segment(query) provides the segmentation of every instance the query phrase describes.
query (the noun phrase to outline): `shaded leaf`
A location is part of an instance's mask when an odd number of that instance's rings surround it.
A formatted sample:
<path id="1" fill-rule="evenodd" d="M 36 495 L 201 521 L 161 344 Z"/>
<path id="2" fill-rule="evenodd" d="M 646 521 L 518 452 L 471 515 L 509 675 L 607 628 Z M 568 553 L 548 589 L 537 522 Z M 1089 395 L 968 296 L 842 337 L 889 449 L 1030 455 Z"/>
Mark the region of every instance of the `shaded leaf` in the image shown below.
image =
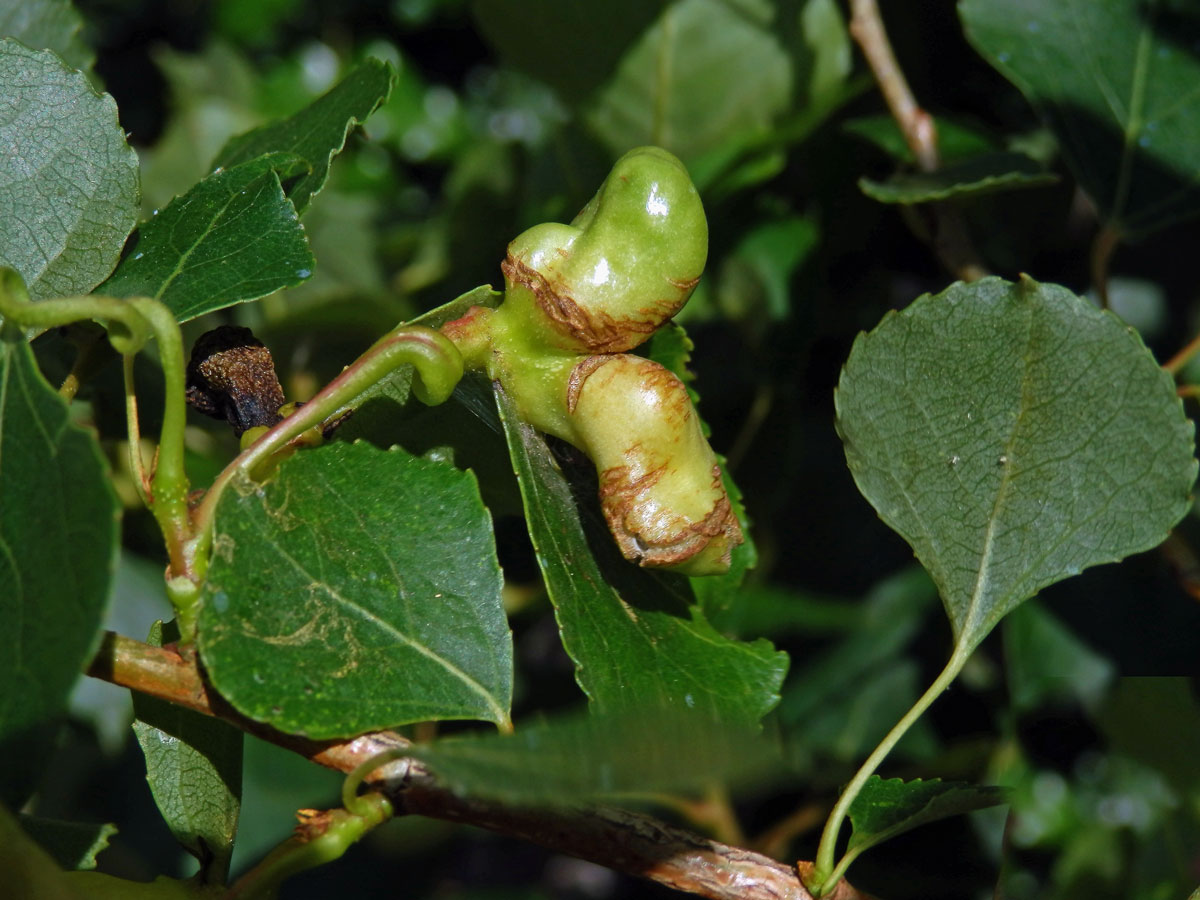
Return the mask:
<path id="1" fill-rule="evenodd" d="M 959 782 L 943 782 L 939 779 L 904 781 L 898 778 L 885 780 L 876 775 L 868 780 L 848 809 L 853 831 L 847 847 L 846 857 L 852 859 L 870 847 L 924 824 L 943 818 L 1006 803 L 1008 798 L 1007 790 L 1000 787 L 977 786 Z"/>
<path id="2" fill-rule="evenodd" d="M 512 685 L 511 639 L 499 597 L 502 584 L 490 523 L 472 476 L 443 461 L 415 457 L 397 448 L 385 452 L 369 445 L 337 442 L 292 456 L 267 485 L 238 483 L 223 496 L 216 517 L 213 558 L 207 579 L 200 634 L 200 650 L 214 685 L 241 712 L 282 730 L 315 738 L 342 737 L 410 722 L 439 719 L 480 719 L 506 725 Z"/>
<path id="3" fill-rule="evenodd" d="M 497 388 L 496 397 L 525 506 L 527 523 L 550 598 L 554 604 L 564 646 L 576 665 L 576 679 L 601 714 L 646 708 L 689 709 L 723 722 L 756 721 L 774 706 L 787 663 L 786 654 L 775 652 L 766 640 L 744 643 L 723 637 L 708 624 L 686 578 L 639 568 L 622 558 L 599 513 L 594 483 L 571 486 L 540 434 L 519 420 L 508 396 Z M 593 471 L 585 460 L 580 475 Z"/>
<path id="4" fill-rule="evenodd" d="M 519 727 L 513 735 L 473 734 L 448 738 L 414 748 L 413 756 L 426 761 L 448 787 L 468 797 L 486 797 L 524 805 L 572 803 L 620 794 L 695 790 L 717 782 L 744 781 L 765 772 L 779 756 L 774 743 L 743 722 L 723 723 L 696 711 L 630 710 L 616 716 L 576 715 Z"/>
<path id="5" fill-rule="evenodd" d="M 67 405 L 38 373 L 29 345 L 6 334 L 0 338 L 0 519 L 0 639 L 0 757 L 7 761 L 0 775 L 0 799 L 18 809 L 35 788 L 37 777 L 47 761 L 53 733 L 45 730 L 66 712 L 67 696 L 96 645 L 117 559 L 119 506 L 108 480 L 105 462 L 94 435 L 69 423 Z"/>
<path id="6" fill-rule="evenodd" d="M 841 127 L 844 132 L 863 138 L 897 161 L 910 165 L 915 164 L 915 158 L 894 118 L 888 114 L 855 118 L 844 122 Z M 938 152 L 941 159 L 946 162 L 993 152 L 997 149 L 993 141 L 976 130 L 940 118 L 935 120 Z"/>
<path id="7" fill-rule="evenodd" d="M 1017 711 L 1028 710 L 1061 698 L 1078 699 L 1089 709 L 1095 709 L 1115 674 L 1113 663 L 1090 648 L 1036 601 L 1015 609 L 1003 623 L 1005 670 L 1012 707 Z"/>
<path id="8" fill-rule="evenodd" d="M 1200 770 L 1196 766 L 1194 750 L 1200 740 L 1200 705 L 1192 681 L 1186 677 L 1125 677 L 1118 680 L 1096 717 L 1112 749 L 1160 773 L 1184 796 L 1200 796 Z M 1164 740 L 1164 733 L 1169 733 L 1170 739 Z"/>
<path id="9" fill-rule="evenodd" d="M 313 197 L 325 184 L 333 156 L 340 152 L 354 127 L 363 123 L 389 97 L 395 77 L 391 64 L 375 58 L 368 58 L 340 81 L 334 88 L 291 117 L 256 129 L 231 139 L 220 152 L 213 164 L 215 168 L 231 169 L 265 155 L 285 153 L 304 160 L 308 170 L 288 185 L 287 194 L 298 213 L 303 213 Z"/>
<path id="10" fill-rule="evenodd" d="M 135 718 L 132 727 L 145 757 L 147 781 L 159 811 L 177 841 L 200 862 L 200 883 L 224 884 L 228 875 L 241 804 L 243 732 L 224 721 L 136 692 L 133 698 Z M 178 632 L 173 623 L 166 626 L 156 621 L 147 643 L 157 646 L 178 640 Z"/>
<path id="11" fill-rule="evenodd" d="M 1190 507 L 1189 492 L 1196 475 L 1191 424 L 1184 416 L 1172 382 L 1130 328 L 1059 286 L 990 278 L 923 297 L 857 339 L 842 374 L 836 397 L 839 430 L 855 482 L 886 523 L 907 540 L 938 586 L 961 654 L 975 646 L 1007 612 L 1047 585 L 1095 565 L 1156 546 Z"/>
<path id="12" fill-rule="evenodd" d="M 256 299 L 310 278 L 315 263 L 296 212 L 281 188 L 280 175 L 295 172 L 302 164 L 295 156 L 276 154 L 210 175 L 138 229 L 136 245 L 97 292 L 116 297 L 147 296 L 163 301 L 182 322 L 236 303 Z"/>
<path id="13" fill-rule="evenodd" d="M 0 36 L 13 38 L 30 48 L 37 50 L 51 50 L 71 67 L 83 71 L 89 70 L 94 60 L 94 54 L 81 38 L 82 19 L 69 0 L 14 0 L 0 7 Z"/>
<path id="14" fill-rule="evenodd" d="M 791 62 L 771 30 L 719 0 L 679 0 L 667 7 L 624 56 L 611 81 L 598 95 L 587 122 L 615 155 L 642 144 L 661 145 L 686 161 L 718 145 L 730 135 L 768 131 L 773 118 L 788 105 L 792 76 Z"/>
<path id="15" fill-rule="evenodd" d="M 22 829 L 46 851 L 61 868 L 68 870 L 88 870 L 96 868 L 96 856 L 108 847 L 111 839 L 119 831 L 115 825 L 106 823 L 102 824 L 83 823 L 57 820 L 22 814 L 18 817 Z"/>
<path id="16" fill-rule="evenodd" d="M 741 492 L 731 476 L 724 458 L 718 455 L 718 462 L 721 467 L 722 481 L 743 533 L 744 542 L 732 549 L 730 570 L 724 574 L 690 578 L 693 593 L 704 614 L 709 617 L 729 606 L 744 580 L 746 573 L 757 564 L 757 553 Z M 693 404 L 699 403 L 699 394 L 693 389 L 694 375 L 689 368 L 693 343 L 682 326 L 673 321 L 668 321 L 654 333 L 638 352 L 665 367 L 684 383 Z M 710 431 L 706 423 L 700 421 L 706 437 Z"/>
<path id="17" fill-rule="evenodd" d="M 1071 170 L 1108 218 L 1121 232 L 1148 232 L 1196 212 L 1200 161 L 1200 61 L 1194 50 L 1200 23 L 1195 7 L 1128 0 L 1092 0 L 1067 4 L 1054 0 L 1018 0 L 1002 4 L 981 0 L 962 0 L 958 6 L 969 40 L 986 59 L 1017 86 L 1054 129 Z"/>
<path id="18" fill-rule="evenodd" d="M 0 264 L 11 266 L 22 275 L 33 299 L 87 293 L 113 270 L 126 239 L 135 223 L 138 200 L 138 159 L 126 142 L 112 97 L 97 94 L 83 74 L 67 67 L 53 52 L 31 50 L 14 41 L 0 39 L 0 84 L 4 85 L 5 114 L 0 124 L 0 204 Z"/>
<path id="19" fill-rule="evenodd" d="M 1015 189 L 1044 186 L 1058 182 L 1058 176 L 1045 170 L 1035 161 L 1021 154 L 1009 153 L 994 153 L 974 157 L 946 165 L 933 172 L 913 172 L 899 173 L 882 182 L 866 178 L 859 179 L 860 189 L 875 200 L 886 203 L 911 204 L 966 198 Z"/>
<path id="20" fill-rule="evenodd" d="M 799 13 L 801 46 L 799 61 L 805 70 L 803 82 L 807 88 L 807 98 L 810 103 L 820 105 L 838 94 L 852 69 L 852 43 L 841 11 L 835 0 L 806 0 Z"/>
<path id="21" fill-rule="evenodd" d="M 480 30 L 508 65 L 545 82 L 555 89 L 568 101 L 577 102 L 586 98 L 609 77 L 628 48 L 657 17 L 668 0 L 612 0 L 603 4 L 581 3 L 563 3 L 558 0 L 475 0 L 472 9 Z M 582 46 L 581 36 L 586 36 L 586 47 Z"/>

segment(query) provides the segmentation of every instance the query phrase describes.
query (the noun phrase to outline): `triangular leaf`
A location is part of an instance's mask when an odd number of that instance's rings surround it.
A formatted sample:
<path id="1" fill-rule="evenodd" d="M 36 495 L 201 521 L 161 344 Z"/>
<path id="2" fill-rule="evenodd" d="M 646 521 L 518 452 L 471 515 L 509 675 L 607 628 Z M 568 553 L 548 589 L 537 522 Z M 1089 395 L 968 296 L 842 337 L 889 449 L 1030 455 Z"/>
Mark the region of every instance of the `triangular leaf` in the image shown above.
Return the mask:
<path id="1" fill-rule="evenodd" d="M 882 182 L 866 178 L 859 179 L 859 186 L 866 195 L 880 202 L 906 205 L 972 197 L 1009 190 L 1049 185 L 1058 181 L 1058 176 L 1045 170 L 1033 159 L 1018 153 L 994 153 L 977 156 L 944 166 L 933 172 L 914 172 L 897 174 Z"/>
<path id="2" fill-rule="evenodd" d="M 943 782 L 939 779 L 904 781 L 898 778 L 885 780 L 876 775 L 868 780 L 848 809 L 853 831 L 847 847 L 846 858 L 851 860 L 867 849 L 904 832 L 935 820 L 997 805 L 1007 802 L 1007 790 L 1001 787 L 978 786 L 959 782 Z"/>
<path id="3" fill-rule="evenodd" d="M 1122 231 L 1147 232 L 1198 212 L 1197 189 L 1200 185 L 1200 94 L 1200 61 L 1185 37 L 1197 28 L 1194 9 L 1185 12 L 1185 4 L 1112 0 L 1064 3 L 1059 0 L 1013 0 L 1001 4 L 987 0 L 962 0 L 958 6 L 969 39 L 984 57 L 1018 87 L 1054 128 L 1070 168 L 1107 217 Z"/>
<path id="4" fill-rule="evenodd" d="M 332 89 L 299 112 L 284 120 L 267 125 L 230 139 L 213 163 L 215 168 L 233 168 L 267 154 L 287 153 L 305 161 L 309 170 L 288 186 L 287 194 L 298 213 L 303 213 L 314 195 L 322 189 L 327 178 L 332 157 L 342 150 L 352 129 L 366 120 L 390 95 L 395 76 L 390 64 L 375 58 L 368 58 L 344 78 Z"/>
<path id="5" fill-rule="evenodd" d="M 133 729 L 146 760 L 146 778 L 157 806 L 175 838 L 201 865 L 199 882 L 206 884 L 224 884 L 228 875 L 241 804 L 243 733 L 228 723 L 140 693 L 135 693 Z M 155 647 L 179 639 L 176 627 L 156 622 L 147 641 Z"/>
<path id="6" fill-rule="evenodd" d="M 110 273 L 136 220 L 138 197 L 138 159 L 126 142 L 112 97 L 97 94 L 83 74 L 67 67 L 53 52 L 31 50 L 12 40 L 0 39 L 0 84 L 4 84 L 4 114 L 0 125 L 0 243 L 0 264 L 11 266 L 23 276 L 32 299 L 87 293 Z"/>
<path id="7" fill-rule="evenodd" d="M 163 301 L 181 322 L 236 303 L 256 299 L 310 278 L 315 263 L 292 203 L 283 195 L 279 174 L 303 171 L 303 161 L 289 154 L 274 154 L 208 176 L 139 228 L 134 247 L 97 292 L 116 297 L 146 296 Z"/>
<path id="8" fill-rule="evenodd" d="M 641 569 L 622 558 L 598 511 L 594 483 L 575 494 L 541 435 L 520 421 L 509 397 L 498 388 L 496 397 L 525 506 L 527 522 L 550 597 L 554 604 L 564 645 L 576 665 L 576 679 L 601 713 L 658 706 L 665 709 L 691 709 L 724 722 L 756 721 L 775 705 L 788 658 L 764 640 L 747 643 L 725 638 L 710 626 L 684 577 Z M 590 462 L 582 461 L 581 472 L 590 471 Z"/>
<path id="9" fill-rule="evenodd" d="M 119 506 L 108 479 L 107 468 L 94 435 L 69 423 L 67 405 L 41 377 L 28 344 L 6 334 L 0 338 L 0 618 L 0 728 L 0 757 L 7 761 L 0 778 L 0 799 L 18 808 L 35 788 L 53 736 L 45 730 L 66 712 L 68 695 L 97 642 L 117 559 Z"/>
<path id="10" fill-rule="evenodd" d="M 282 730 L 318 738 L 343 737 L 371 730 L 432 719 L 480 719 L 506 725 L 512 689 L 511 639 L 500 600 L 502 582 L 489 517 L 471 475 L 444 461 L 415 457 L 399 449 L 384 451 L 367 444 L 337 442 L 294 455 L 268 484 L 234 483 L 223 497 L 216 516 L 213 557 L 205 587 L 199 639 L 202 656 L 215 687 L 241 712 Z"/>
<path id="11" fill-rule="evenodd" d="M 1191 423 L 1185 416 L 1171 380 L 1129 327 L 1061 287 L 989 278 L 922 297 L 855 341 L 837 390 L 838 426 L 855 482 L 883 519 L 907 540 L 938 586 L 962 654 L 976 645 L 1008 611 L 1046 586 L 1096 564 L 1113 561 L 1157 545 L 1190 507 L 1189 493 L 1196 475 Z"/>

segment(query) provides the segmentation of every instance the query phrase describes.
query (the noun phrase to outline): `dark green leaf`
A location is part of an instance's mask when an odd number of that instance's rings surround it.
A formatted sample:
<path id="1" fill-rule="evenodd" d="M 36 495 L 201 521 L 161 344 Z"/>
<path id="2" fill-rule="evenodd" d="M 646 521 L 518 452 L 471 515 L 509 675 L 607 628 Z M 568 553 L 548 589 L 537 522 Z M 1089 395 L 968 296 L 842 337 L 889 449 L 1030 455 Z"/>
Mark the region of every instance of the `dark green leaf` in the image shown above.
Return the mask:
<path id="1" fill-rule="evenodd" d="M 1018 711 L 1029 710 L 1062 698 L 1077 699 L 1089 709 L 1095 709 L 1115 674 L 1112 663 L 1087 646 L 1036 601 L 1019 607 L 1006 618 L 1003 630 L 1006 674 L 1012 706 Z"/>
<path id="2" fill-rule="evenodd" d="M 288 119 L 267 125 L 231 139 L 218 155 L 213 165 L 217 168 L 231 169 L 265 155 L 284 153 L 298 157 L 306 163 L 308 171 L 288 185 L 287 194 L 298 212 L 303 213 L 314 195 L 324 186 L 333 156 L 340 152 L 354 127 L 363 123 L 389 96 L 395 76 L 389 63 L 369 57 L 327 93 Z"/>
<path id="3" fill-rule="evenodd" d="M 106 465 L 94 435 L 69 423 L 67 405 L 38 373 L 29 345 L 5 335 L 0 340 L 0 528 L 0 644 L 0 759 L 6 760 L 0 775 L 0 799 L 18 809 L 36 786 L 36 779 L 47 760 L 49 745 L 38 746 L 48 726 L 65 713 L 68 695 L 97 642 L 117 558 L 119 505 L 108 481 Z"/>
<path id="4" fill-rule="evenodd" d="M 858 337 L 842 374 L 836 398 L 839 429 L 854 480 L 884 521 L 906 538 L 938 586 L 962 654 L 976 645 L 1008 611 L 1047 585 L 1096 565 L 1156 546 L 1190 507 L 1189 493 L 1196 475 L 1191 424 L 1185 417 L 1170 376 L 1159 367 L 1133 330 L 1059 286 L 990 278 L 921 297 L 901 313 L 889 313 L 873 332 Z"/>
<path id="5" fill-rule="evenodd" d="M 146 760 L 146 777 L 158 808 L 176 840 L 200 862 L 200 883 L 224 884 L 227 877 L 240 810 L 242 777 L 242 732 L 225 722 L 143 694 L 135 693 L 133 729 Z M 178 639 L 177 629 L 156 622 L 147 641 L 155 647 Z"/>
<path id="6" fill-rule="evenodd" d="M 668 6 L 623 57 L 610 83 L 599 93 L 588 117 L 589 124 L 615 155 L 642 144 L 656 144 L 687 160 L 718 145 L 730 135 L 768 131 L 776 115 L 788 105 L 792 76 L 792 64 L 768 25 L 764 26 L 719 0 L 681 0 Z"/>
<path id="7" fill-rule="evenodd" d="M 82 823 L 49 819 L 22 814 L 18 817 L 22 828 L 32 838 L 63 868 L 70 871 L 95 869 L 96 865 L 96 856 L 108 847 L 111 839 L 119 831 L 115 825 Z"/>
<path id="8" fill-rule="evenodd" d="M 181 322 L 230 305 L 258 298 L 311 277 L 314 261 L 292 203 L 283 195 L 279 174 L 294 172 L 301 163 L 295 156 L 276 154 L 212 174 L 139 228 L 136 245 L 97 292 L 116 297 L 147 296 L 163 301 Z"/>
<path id="9" fill-rule="evenodd" d="M 723 637 L 708 624 L 686 578 L 641 569 L 622 558 L 599 513 L 594 484 L 581 486 L 576 495 L 540 434 L 519 421 L 508 396 L 498 389 L 496 395 L 525 506 L 528 526 L 547 588 L 556 611 L 564 646 L 576 665 L 576 680 L 602 714 L 648 708 L 691 709 L 722 722 L 756 721 L 775 705 L 788 658 L 762 639 L 748 644 Z"/>
<path id="10" fill-rule="evenodd" d="M 741 491 L 733 480 L 723 457 L 717 456 L 722 472 L 722 481 L 742 529 L 744 541 L 732 550 L 730 570 L 725 575 L 690 578 L 694 595 L 705 615 L 710 617 L 729 605 L 739 589 L 747 572 L 757 564 L 757 551 L 751 536 L 750 523 L 743 504 Z M 692 386 L 695 377 L 688 367 L 694 345 L 683 327 L 672 320 L 659 328 L 639 350 L 640 354 L 659 363 L 676 375 L 685 385 L 693 404 L 699 403 L 699 396 Z M 707 424 L 701 421 L 706 436 L 710 433 Z"/>
<path id="11" fill-rule="evenodd" d="M 994 153 L 974 157 L 944 166 L 936 171 L 900 173 L 883 182 L 865 178 L 859 179 L 859 186 L 865 194 L 880 202 L 906 205 L 972 197 L 1009 190 L 1043 186 L 1055 183 L 1059 177 L 1046 171 L 1035 161 L 1021 154 L 1009 153 Z"/>
<path id="12" fill-rule="evenodd" d="M 207 579 L 200 634 L 201 653 L 215 687 L 242 713 L 286 731 L 316 738 L 341 737 L 411 722 L 438 719 L 481 719 L 506 725 L 511 694 L 511 640 L 500 601 L 501 579 L 489 520 L 472 477 L 444 461 L 415 457 L 397 448 L 386 452 L 365 443 L 335 443 L 294 455 L 268 485 L 234 484 L 222 499 L 216 518 L 213 559 Z"/>
<path id="13" fill-rule="evenodd" d="M 801 216 L 791 216 L 783 219 L 768 221 L 747 231 L 724 263 L 718 284 L 719 300 L 723 312 L 732 319 L 743 322 L 749 319 L 783 320 L 791 314 L 792 308 L 790 283 L 794 273 L 817 245 L 820 233 L 814 220 Z"/>
<path id="14" fill-rule="evenodd" d="M 572 803 L 620 794 L 692 790 L 731 780 L 742 782 L 763 772 L 779 757 L 776 746 L 756 730 L 747 728 L 745 722 L 730 724 L 685 711 L 641 710 L 615 716 L 579 715 L 518 727 L 514 735 L 469 735 L 449 738 L 415 748 L 413 756 L 427 762 L 445 784 L 458 793 L 472 797 L 487 797 L 524 805 Z"/>
<path id="15" fill-rule="evenodd" d="M 785 732 L 792 763 L 801 772 L 829 759 L 850 762 L 864 757 L 915 702 L 922 690 L 920 670 L 906 652 L 936 603 L 936 592 L 926 573 L 916 565 L 878 583 L 853 609 L 859 615 L 853 627 L 846 628 L 846 636 L 828 648 L 808 655 L 785 684 L 778 715 Z M 933 750 L 934 740 L 922 719 L 905 736 L 895 752 L 909 758 L 920 757 Z"/>
<path id="16" fill-rule="evenodd" d="M 138 200 L 138 160 L 126 142 L 112 97 L 97 94 L 84 75 L 65 66 L 53 52 L 30 50 L 13 40 L 0 40 L 0 84 L 4 85 L 5 112 L 0 125 L 0 232 L 0 264 L 11 266 L 22 275 L 33 299 L 87 293 L 110 273 L 135 222 Z"/>
<path id="17" fill-rule="evenodd" d="M 54 52 L 71 67 L 84 71 L 90 69 L 95 55 L 80 37 L 83 20 L 68 0 L 12 0 L 0 7 L 0 36 L 13 38 L 30 48 L 37 50 L 46 49 Z"/>
<path id="18" fill-rule="evenodd" d="M 1167 3 L 1111 0 L 1065 3 L 1055 0 L 1014 0 L 1008 3 L 964 0 L 958 5 L 969 39 L 980 53 L 1017 86 L 1050 123 L 1075 176 L 1117 228 L 1127 232 L 1147 232 L 1196 213 L 1200 149 L 1200 62 L 1193 45 L 1200 23 L 1194 6 L 1169 8 Z"/>
<path id="19" fill-rule="evenodd" d="M 570 102 L 582 101 L 608 78 L 627 49 L 657 17 L 668 0 L 611 0 L 605 3 L 563 3 L 558 0 L 475 0 L 472 9 L 481 31 L 508 65 L 544 81 Z"/>
<path id="20" fill-rule="evenodd" d="M 849 813 L 853 828 L 845 856 L 852 859 L 867 849 L 906 831 L 935 820 L 997 805 L 1007 802 L 1007 791 L 1000 787 L 979 786 L 956 782 L 943 782 L 938 779 L 904 781 L 898 778 L 885 780 L 876 775 L 870 778 L 850 806 Z"/>
<path id="21" fill-rule="evenodd" d="M 911 165 L 915 163 L 915 159 L 894 118 L 888 114 L 851 119 L 841 125 L 843 131 L 865 139 L 899 162 Z M 943 119 L 935 119 L 939 157 L 946 162 L 993 152 L 997 149 L 993 141 L 977 131 Z"/>
<path id="22" fill-rule="evenodd" d="M 1186 677 L 1126 677 L 1119 679 L 1096 718 L 1112 749 L 1161 773 L 1182 795 L 1194 797 L 1200 795 L 1200 769 L 1196 764 L 1194 750 L 1200 740 L 1200 705 L 1193 682 Z"/>

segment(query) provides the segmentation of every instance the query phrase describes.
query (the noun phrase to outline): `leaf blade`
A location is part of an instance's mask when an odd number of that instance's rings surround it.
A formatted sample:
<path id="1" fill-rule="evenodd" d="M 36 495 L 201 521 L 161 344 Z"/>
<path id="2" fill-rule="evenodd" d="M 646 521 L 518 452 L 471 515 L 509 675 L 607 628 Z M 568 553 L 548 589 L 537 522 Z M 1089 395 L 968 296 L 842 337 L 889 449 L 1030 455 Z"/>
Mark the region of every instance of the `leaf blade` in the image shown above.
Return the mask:
<path id="1" fill-rule="evenodd" d="M 501 388 L 494 391 L 524 502 L 529 529 L 550 597 L 555 607 L 563 644 L 576 666 L 576 680 L 601 714 L 651 707 L 694 710 L 725 722 L 757 721 L 778 702 L 778 692 L 787 664 L 786 654 L 776 652 L 766 640 L 744 643 L 723 637 L 709 625 L 685 578 L 640 569 L 622 558 L 594 505 L 594 495 L 576 497 L 542 437 L 518 419 L 514 405 Z"/>
<path id="2" fill-rule="evenodd" d="M 121 129 L 115 103 L 109 95 L 98 95 L 81 72 L 67 68 L 52 51 L 32 51 L 11 39 L 0 39 L 0 77 L 10 109 L 0 127 L 0 144 L 10 149 L 0 155 L 0 207 L 6 211 L 0 222 L 0 262 L 20 272 L 33 299 L 87 293 L 113 270 L 125 241 L 135 223 L 138 198 L 138 162 Z"/>
<path id="3" fill-rule="evenodd" d="M 139 228 L 136 249 L 125 257 L 109 279 L 97 289 L 97 293 L 119 297 L 146 296 L 163 301 L 181 323 L 236 303 L 256 299 L 310 278 L 315 262 L 295 210 L 283 192 L 278 173 L 294 171 L 300 161 L 288 154 L 277 154 L 209 175 Z"/>
<path id="4" fill-rule="evenodd" d="M 1195 13 L 1159 2 L 1141 4 L 1117 0 L 1093 0 L 1087 3 L 1059 3 L 1054 0 L 1026 0 L 1002 5 L 972 0 L 961 0 L 959 10 L 969 40 L 1047 119 L 1057 135 L 1072 171 L 1118 231 L 1141 235 L 1195 213 L 1200 166 L 1200 94 L 1193 89 L 1200 76 L 1200 60 L 1178 44 L 1176 36 L 1196 33 Z"/>
<path id="5" fill-rule="evenodd" d="M 875 774 L 866 783 L 848 810 L 853 829 L 846 851 L 847 858 L 852 859 L 867 849 L 902 833 L 941 818 L 985 808 L 1007 802 L 1008 792 L 1005 788 L 973 785 L 959 782 L 943 782 L 939 779 L 905 781 L 899 778 L 886 780 Z"/>
<path id="6" fill-rule="evenodd" d="M 70 424 L 66 405 L 42 378 L 27 342 L 0 337 L 0 531 L 0 619 L 7 624 L 0 635 L 0 682 L 7 687 L 0 695 L 0 746 L 8 748 L 4 758 L 10 761 L 0 779 L 0 796 L 16 809 L 33 790 L 46 758 L 46 730 L 65 713 L 69 692 L 97 642 L 117 560 L 119 505 L 109 483 L 103 456 L 93 434 Z"/>
<path id="7" fill-rule="evenodd" d="M 244 714 L 284 730 L 316 738 L 341 737 L 417 721 L 458 718 L 507 724 L 512 685 L 511 639 L 500 600 L 501 581 L 489 519 L 471 475 L 445 462 L 412 456 L 397 448 L 382 452 L 366 443 L 336 443 L 295 455 L 267 485 L 240 484 L 226 494 L 217 513 L 213 560 L 206 585 L 200 633 L 200 650 L 216 688 Z"/>
<path id="8" fill-rule="evenodd" d="M 353 129 L 362 123 L 389 98 L 395 78 L 391 64 L 376 58 L 368 58 L 340 81 L 335 87 L 299 112 L 284 120 L 266 125 L 230 139 L 213 163 L 215 168 L 233 168 L 265 155 L 286 153 L 304 160 L 310 170 L 290 185 L 287 193 L 298 214 L 302 214 L 325 183 L 333 156 L 342 150 Z"/>
<path id="9" fill-rule="evenodd" d="M 1007 612 L 1045 586 L 1086 568 L 1155 546 L 1186 511 L 1196 471 L 1191 424 L 1184 416 L 1170 377 L 1159 368 L 1137 336 L 1112 315 L 1101 312 L 1063 288 L 1026 279 L 1017 285 L 992 278 L 921 297 L 901 313 L 890 313 L 872 333 L 858 336 L 836 392 L 838 427 L 855 482 L 886 523 L 906 539 L 937 583 L 961 653 L 975 646 Z"/>
<path id="10" fill-rule="evenodd" d="M 200 883 L 224 884 L 228 875 L 241 804 L 243 732 L 223 721 L 135 691 L 133 699 L 135 719 L 132 726 L 146 763 L 146 778 L 156 804 L 176 840 L 200 862 Z M 157 621 L 147 642 L 156 647 L 178 639 L 177 629 Z"/>

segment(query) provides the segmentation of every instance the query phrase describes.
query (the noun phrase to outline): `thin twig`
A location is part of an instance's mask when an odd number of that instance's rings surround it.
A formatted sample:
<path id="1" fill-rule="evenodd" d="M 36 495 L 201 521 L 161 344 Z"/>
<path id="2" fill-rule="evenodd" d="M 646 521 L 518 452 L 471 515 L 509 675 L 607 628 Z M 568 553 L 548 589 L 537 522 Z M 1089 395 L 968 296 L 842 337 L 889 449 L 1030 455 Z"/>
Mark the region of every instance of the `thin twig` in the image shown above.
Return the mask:
<path id="1" fill-rule="evenodd" d="M 893 117 L 897 123 L 919 169 L 924 172 L 935 172 L 940 166 L 936 125 L 933 117 L 918 104 L 891 47 L 876 0 L 851 0 L 850 33 L 859 45 Z M 983 277 L 988 273 L 971 241 L 960 211 L 952 203 L 930 203 L 932 246 L 941 263 L 958 278 L 969 281 Z"/>
<path id="2" fill-rule="evenodd" d="M 751 851 L 713 841 L 642 814 L 609 807 L 538 809 L 512 807 L 490 800 L 474 800 L 454 795 L 421 762 L 407 758 L 381 766 L 367 781 L 385 792 L 398 811 L 481 827 L 663 884 L 678 890 L 714 900 L 813 900 L 798 878 L 797 869 Z M 394 732 L 376 732 L 345 741 L 315 741 L 284 733 L 240 715 L 208 687 L 199 669 L 193 649 L 158 648 L 108 632 L 87 671 L 90 675 L 220 718 L 248 732 L 327 767 L 347 773 L 387 751 L 404 750 L 412 744 Z M 867 896 L 856 891 L 843 881 L 831 896 L 835 900 L 866 900 Z"/>
<path id="3" fill-rule="evenodd" d="M 1200 351 L 1200 333 L 1179 351 L 1169 360 L 1163 364 L 1163 368 L 1170 374 L 1175 375 Z"/>

